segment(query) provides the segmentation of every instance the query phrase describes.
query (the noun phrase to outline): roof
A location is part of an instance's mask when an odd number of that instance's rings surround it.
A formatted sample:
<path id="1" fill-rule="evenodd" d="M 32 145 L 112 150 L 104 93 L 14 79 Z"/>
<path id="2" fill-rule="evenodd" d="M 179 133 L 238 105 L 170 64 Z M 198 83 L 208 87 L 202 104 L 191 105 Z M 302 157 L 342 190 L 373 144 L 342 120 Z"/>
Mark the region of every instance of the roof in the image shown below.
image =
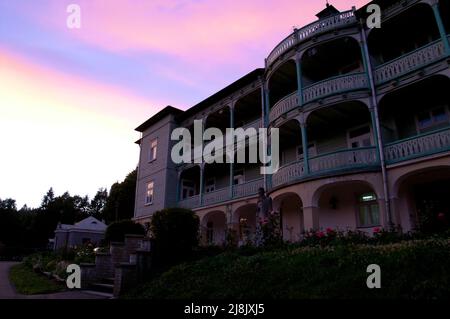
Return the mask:
<path id="1" fill-rule="evenodd" d="M 243 87 L 255 81 L 264 74 L 264 68 L 259 68 L 252 71 L 219 91 L 202 101 L 185 111 L 182 118 L 186 118 L 208 107 L 224 98 Z"/>
<path id="2" fill-rule="evenodd" d="M 58 225 L 56 230 L 59 231 L 70 231 L 74 230 L 81 231 L 88 231 L 102 232 L 106 230 L 107 226 L 107 225 L 95 218 L 91 216 L 87 218 L 86 218 L 79 222 L 74 224 L 75 225 L 64 224 L 60 224 Z"/>
<path id="3" fill-rule="evenodd" d="M 202 101 L 185 111 L 179 109 L 171 106 L 167 106 L 163 109 L 151 117 L 135 129 L 136 131 L 141 132 L 145 131 L 146 129 L 155 124 L 166 116 L 171 114 L 175 116 L 178 120 L 182 120 L 194 114 L 199 112 L 224 98 L 243 87 L 253 82 L 265 73 L 263 68 L 258 68 L 237 80 L 226 87 L 219 91 Z M 138 144 L 139 140 L 134 143 Z"/>
<path id="4" fill-rule="evenodd" d="M 155 124 L 167 116 L 171 114 L 176 116 L 183 113 L 183 111 L 177 108 L 173 107 L 169 105 L 164 108 L 151 117 L 135 129 L 136 131 L 141 132 L 145 131 L 146 129 Z"/>

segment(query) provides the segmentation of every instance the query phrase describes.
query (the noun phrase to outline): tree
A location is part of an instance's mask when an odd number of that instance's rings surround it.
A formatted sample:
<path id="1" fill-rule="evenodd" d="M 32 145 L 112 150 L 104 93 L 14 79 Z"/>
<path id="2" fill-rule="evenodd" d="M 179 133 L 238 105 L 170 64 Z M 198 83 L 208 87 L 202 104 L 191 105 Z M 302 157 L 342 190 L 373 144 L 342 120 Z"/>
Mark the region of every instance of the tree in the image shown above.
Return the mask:
<path id="1" fill-rule="evenodd" d="M 130 220 L 122 220 L 124 221 L 114 222 L 108 226 L 105 235 L 105 241 L 108 242 L 115 241 L 119 242 L 123 242 L 125 238 L 125 235 L 129 234 L 134 235 L 145 235 L 145 230 L 143 226 Z"/>
<path id="2" fill-rule="evenodd" d="M 198 245 L 199 218 L 193 211 L 180 208 L 169 208 L 154 213 L 151 220 L 150 228 L 154 242 L 154 247 L 157 251 L 157 261 L 160 267 L 166 267 L 186 260 L 192 254 L 192 249 Z"/>
<path id="3" fill-rule="evenodd" d="M 107 188 L 100 188 L 97 192 L 93 199 L 91 200 L 89 210 L 89 214 L 94 217 L 98 219 L 104 219 L 103 212 L 104 209 L 108 198 L 108 193 L 106 189 Z"/>
<path id="4" fill-rule="evenodd" d="M 106 221 L 109 222 L 123 220 L 127 219 L 131 219 L 134 215 L 135 192 L 137 179 L 137 169 L 128 174 L 123 182 L 119 183 L 118 182 L 112 185 L 104 208 L 103 215 Z"/>

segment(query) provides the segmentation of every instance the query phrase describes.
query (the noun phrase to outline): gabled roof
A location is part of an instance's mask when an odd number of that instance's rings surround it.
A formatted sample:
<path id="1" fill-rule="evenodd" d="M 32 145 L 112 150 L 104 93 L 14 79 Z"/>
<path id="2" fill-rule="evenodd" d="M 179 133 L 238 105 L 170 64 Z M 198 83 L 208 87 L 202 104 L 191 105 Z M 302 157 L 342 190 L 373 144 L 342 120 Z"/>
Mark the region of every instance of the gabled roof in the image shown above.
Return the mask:
<path id="1" fill-rule="evenodd" d="M 75 225 L 63 224 L 58 224 L 56 231 L 61 230 L 69 231 L 73 230 L 84 231 L 105 231 L 107 227 L 107 225 L 95 218 L 91 216 L 87 218 L 86 218 L 79 222 L 74 224 Z"/>
<path id="2" fill-rule="evenodd" d="M 135 129 L 136 131 L 141 132 L 145 131 L 148 128 L 164 118 L 165 117 L 171 114 L 175 115 L 176 116 L 183 113 L 183 111 L 177 108 L 173 107 L 169 105 L 164 108 L 160 111 L 151 117 Z"/>
<path id="3" fill-rule="evenodd" d="M 162 119 L 168 115 L 172 114 L 180 121 L 189 117 L 212 105 L 217 102 L 243 87 L 253 82 L 265 73 L 263 68 L 258 68 L 244 76 L 202 101 L 185 111 L 179 109 L 171 106 L 167 106 L 136 128 L 135 131 L 142 132 Z M 139 140 L 134 143 L 139 144 Z"/>

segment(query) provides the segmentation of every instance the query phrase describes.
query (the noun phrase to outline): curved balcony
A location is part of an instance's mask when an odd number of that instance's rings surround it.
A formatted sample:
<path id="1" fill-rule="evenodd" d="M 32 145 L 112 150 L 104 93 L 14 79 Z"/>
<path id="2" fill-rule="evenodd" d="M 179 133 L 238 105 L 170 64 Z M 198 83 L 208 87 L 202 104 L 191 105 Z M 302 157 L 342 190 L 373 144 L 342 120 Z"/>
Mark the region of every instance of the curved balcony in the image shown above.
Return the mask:
<path id="1" fill-rule="evenodd" d="M 304 88 L 303 91 L 303 99 L 304 103 L 308 103 L 321 98 L 324 98 L 331 95 L 338 94 L 359 89 L 368 88 L 368 82 L 367 77 L 365 73 L 358 73 L 352 74 L 342 75 L 327 79 L 313 84 Z"/>
<path id="2" fill-rule="evenodd" d="M 283 98 L 274 105 L 270 112 L 269 117 L 270 122 L 272 122 L 282 115 L 295 108 L 299 105 L 298 100 L 298 95 L 297 91 L 296 91 Z"/>
<path id="3" fill-rule="evenodd" d="M 331 171 L 367 167 L 377 164 L 377 152 L 375 147 L 364 147 L 366 148 L 348 149 L 326 154 L 315 156 L 309 160 L 310 173 L 325 173 Z"/>
<path id="4" fill-rule="evenodd" d="M 214 204 L 225 201 L 229 199 L 230 199 L 230 191 L 229 187 L 227 187 L 209 193 L 205 193 L 203 196 L 203 205 L 205 205 L 205 206 Z"/>
<path id="5" fill-rule="evenodd" d="M 374 76 L 374 80 L 377 85 L 394 79 L 408 73 L 419 69 L 427 65 L 435 62 L 445 57 L 445 49 L 441 40 L 437 40 L 427 45 L 379 66 L 375 68 Z"/>
<path id="6" fill-rule="evenodd" d="M 325 32 L 345 26 L 357 22 L 356 18 L 352 10 L 349 10 L 327 18 L 312 23 L 302 28 L 295 31 L 286 38 L 275 47 L 269 55 L 266 60 L 267 66 L 271 65 L 278 57 L 286 52 L 295 46 L 299 43 Z"/>
<path id="7" fill-rule="evenodd" d="M 234 185 L 233 188 L 233 198 L 245 197 L 247 196 L 256 195 L 258 191 L 259 188 L 264 187 L 264 178 L 260 178 L 260 179 L 253 180 L 242 184 Z"/>
<path id="8" fill-rule="evenodd" d="M 441 152 L 450 151 L 450 127 L 423 134 L 391 143 L 385 144 L 385 155 L 387 163 L 394 163 L 420 157 L 430 155 Z"/>
<path id="9" fill-rule="evenodd" d="M 299 162 L 294 162 L 283 166 L 279 169 L 277 173 L 273 175 L 272 180 L 272 186 L 275 187 L 292 182 L 300 178 L 304 175 L 304 166 L 303 161 L 297 161 Z"/>
<path id="10" fill-rule="evenodd" d="M 200 206 L 199 197 L 199 195 L 196 195 L 179 201 L 178 206 L 183 208 L 190 209 L 196 208 L 196 207 Z"/>

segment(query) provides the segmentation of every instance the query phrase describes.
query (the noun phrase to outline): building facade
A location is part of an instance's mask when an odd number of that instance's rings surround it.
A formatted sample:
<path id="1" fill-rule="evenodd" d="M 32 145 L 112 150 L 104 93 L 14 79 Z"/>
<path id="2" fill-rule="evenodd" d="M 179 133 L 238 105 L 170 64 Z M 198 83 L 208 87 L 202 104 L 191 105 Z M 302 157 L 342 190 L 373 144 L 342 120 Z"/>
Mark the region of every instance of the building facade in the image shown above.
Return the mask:
<path id="1" fill-rule="evenodd" d="M 258 188 L 264 187 L 273 200 L 273 208 L 281 214 L 281 224 L 284 240 L 298 241 L 305 230 L 332 229 L 373 231 L 376 227 L 399 226 L 404 232 L 418 229 L 431 230 L 450 217 L 450 0 L 418 0 L 384 1 L 371 1 L 381 7 L 381 28 L 367 28 L 367 7 L 340 12 L 330 5 L 317 15 L 318 20 L 293 32 L 276 46 L 265 60 L 265 67 L 253 71 L 185 112 L 168 106 L 136 129 L 141 132 L 135 220 L 142 223 L 148 222 L 154 212 L 166 207 L 178 206 L 193 209 L 200 216 L 203 243 L 224 243 L 227 231 L 233 229 L 241 241 L 255 230 L 257 194 Z M 275 175 L 260 175 L 260 164 L 212 163 L 173 164 L 170 154 L 175 142 L 170 139 L 171 132 L 178 127 L 186 127 L 194 134 L 194 120 L 201 120 L 205 129 L 215 127 L 224 132 L 226 128 L 280 128 L 281 167 Z"/>

